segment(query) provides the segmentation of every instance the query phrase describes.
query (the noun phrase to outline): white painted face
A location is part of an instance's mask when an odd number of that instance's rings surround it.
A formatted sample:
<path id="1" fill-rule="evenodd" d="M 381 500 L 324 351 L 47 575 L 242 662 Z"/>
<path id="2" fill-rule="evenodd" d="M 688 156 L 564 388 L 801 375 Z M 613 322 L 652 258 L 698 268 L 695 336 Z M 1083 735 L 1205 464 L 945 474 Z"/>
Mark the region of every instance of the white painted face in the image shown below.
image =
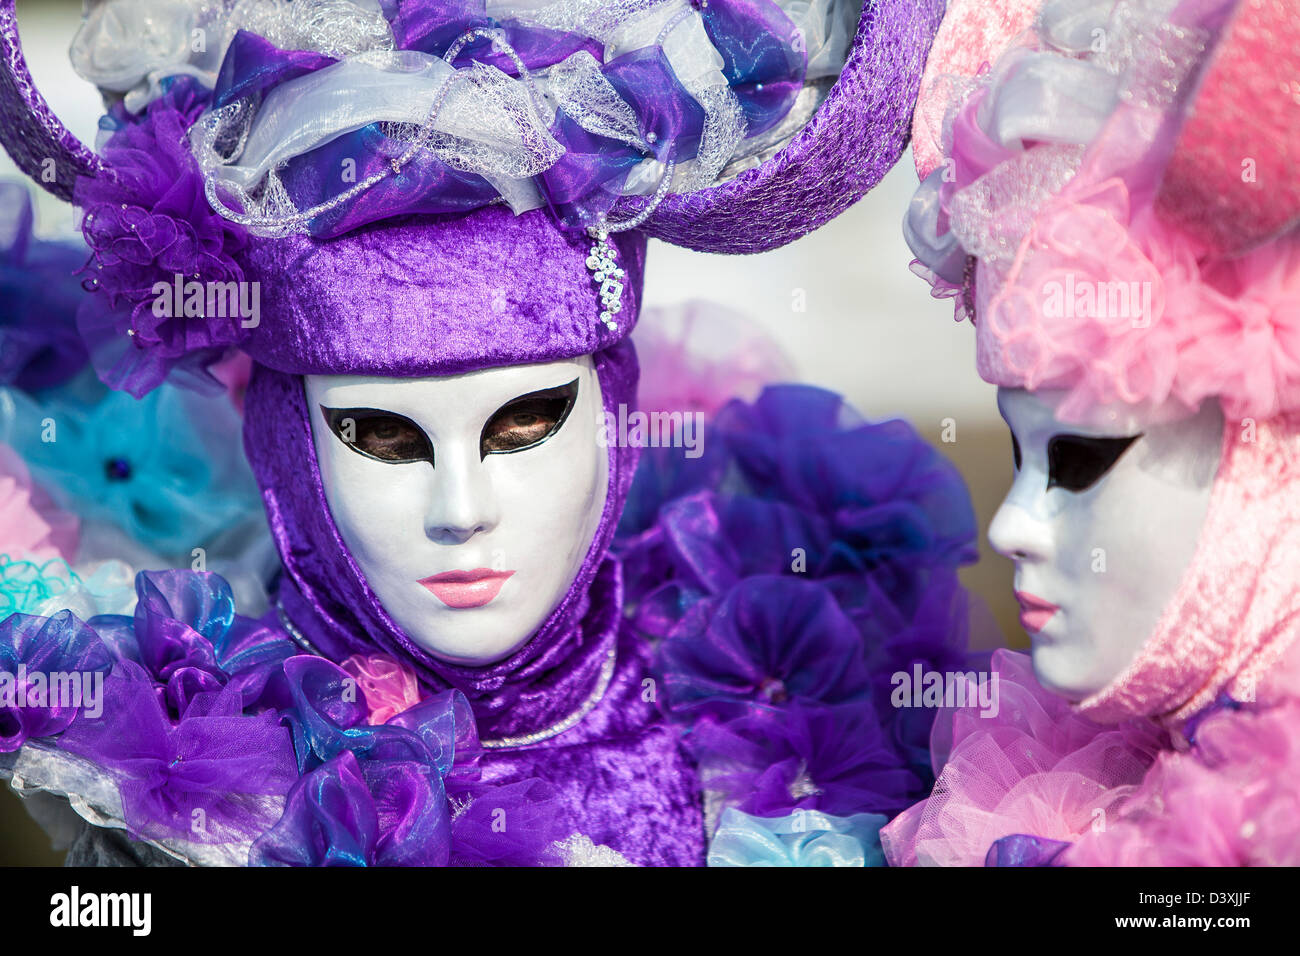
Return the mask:
<path id="1" fill-rule="evenodd" d="M 324 489 L 336 527 L 390 618 L 417 644 L 442 660 L 479 666 L 502 659 L 523 644 L 565 596 L 593 542 L 607 496 L 608 451 L 596 441 L 602 401 L 598 378 L 589 356 L 577 360 L 496 368 L 455 376 L 407 379 L 354 376 L 306 376 L 306 394 Z"/>
<path id="2" fill-rule="evenodd" d="M 999 408 L 1011 431 L 1017 467 L 1014 483 L 988 530 L 992 548 L 1015 562 L 1015 587 L 1023 626 L 1030 635 L 1035 673 L 1045 688 L 1076 702 L 1104 689 L 1130 664 L 1178 588 L 1197 546 L 1220 457 L 1223 419 L 1217 402 L 1206 402 L 1198 414 L 1173 423 L 1146 426 L 1130 413 L 1114 411 L 1106 428 L 1085 428 L 1061 423 L 1055 415 L 1063 393 L 999 389 Z"/>

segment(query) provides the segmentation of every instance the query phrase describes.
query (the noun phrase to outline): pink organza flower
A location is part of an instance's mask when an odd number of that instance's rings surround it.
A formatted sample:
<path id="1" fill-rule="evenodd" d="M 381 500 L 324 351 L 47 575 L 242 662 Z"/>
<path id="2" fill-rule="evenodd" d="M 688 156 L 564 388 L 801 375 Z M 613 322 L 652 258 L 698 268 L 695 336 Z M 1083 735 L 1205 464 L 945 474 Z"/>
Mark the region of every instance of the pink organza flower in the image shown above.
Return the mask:
<path id="1" fill-rule="evenodd" d="M 341 668 L 357 681 L 363 693 L 369 712 L 368 722 L 373 725 L 382 724 L 419 702 L 421 698 L 415 674 L 397 661 L 383 654 L 364 655 L 358 654 L 348 658 L 341 663 Z"/>
<path id="2" fill-rule="evenodd" d="M 634 335 L 641 372 L 637 406 L 645 412 L 699 412 L 709 418 L 734 398 L 754 400 L 766 385 L 793 379 L 793 365 L 777 343 L 757 323 L 721 305 L 697 299 L 676 307 L 647 310 Z"/>
<path id="3" fill-rule="evenodd" d="M 1026 655 L 1000 649 L 993 656 L 992 667 L 997 676 L 998 714 L 984 717 L 977 706 L 958 709 L 951 715 L 952 748 L 930 798 L 906 811 L 882 831 L 882 840 L 890 865 L 983 866 L 991 844 L 1004 837 L 1022 833 L 1071 843 L 1106 819 L 1141 780 L 1166 738 L 1152 721 L 1136 720 L 1117 726 L 1102 726 L 1072 713 L 1069 703 L 1040 687 Z M 936 725 L 936 741 L 942 740 L 948 728 Z"/>
<path id="4" fill-rule="evenodd" d="M 1081 420 L 1098 407 L 1118 403 L 1157 409 L 1169 403 L 1192 412 L 1207 398 L 1220 398 L 1229 417 L 1263 419 L 1300 406 L 1300 238 L 1283 238 L 1232 261 L 1208 259 L 1203 246 L 1187 234 L 1161 221 L 1149 206 L 1131 212 L 1128 190 L 1119 179 L 1091 186 L 1073 185 L 1042 208 L 1008 268 L 986 267 L 981 275 L 990 285 L 978 322 L 981 375 L 1003 386 L 1069 391 L 1058 412 L 1064 420 Z"/>
<path id="5" fill-rule="evenodd" d="M 1105 829 L 1086 834 L 1062 856 L 1067 865 L 1200 866 L 1300 865 L 1300 697 L 1300 646 L 1294 646 L 1280 666 L 1274 668 L 1256 703 L 1215 711 L 1194 728 L 1194 748 L 1164 752 Z"/>
<path id="6" fill-rule="evenodd" d="M 0 443 L 0 554 L 16 560 L 25 558 L 42 562 L 56 558 L 72 561 L 75 557 L 79 536 L 79 524 L 76 518 L 60 510 L 44 492 L 33 483 L 27 468 L 21 457 L 8 446 Z"/>

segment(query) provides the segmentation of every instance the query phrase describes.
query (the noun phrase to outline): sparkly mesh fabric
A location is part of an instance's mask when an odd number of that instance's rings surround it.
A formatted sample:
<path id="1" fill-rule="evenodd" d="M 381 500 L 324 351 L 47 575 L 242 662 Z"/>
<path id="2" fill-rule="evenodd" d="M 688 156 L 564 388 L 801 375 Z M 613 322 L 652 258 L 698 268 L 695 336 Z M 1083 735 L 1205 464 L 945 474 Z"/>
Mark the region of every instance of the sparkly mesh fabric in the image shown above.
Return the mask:
<path id="1" fill-rule="evenodd" d="M 229 11 L 229 32 L 244 29 L 264 37 L 274 45 L 283 49 L 311 50 L 340 58 L 365 51 L 391 49 L 393 45 L 392 33 L 378 6 L 352 0 L 236 0 L 224 0 L 224 4 L 209 2 L 203 6 L 225 6 Z"/>
<path id="2" fill-rule="evenodd" d="M 15 12 L 15 0 L 0 0 L 0 85 L 0 125 L 6 150 L 21 170 L 38 181 L 59 198 L 70 201 L 76 177 L 97 173 L 101 167 L 97 157 L 64 126 L 35 87 L 22 54 Z M 52 161 L 52 170 L 45 164 Z"/>
<path id="3" fill-rule="evenodd" d="M 805 127 L 771 159 L 732 180 L 695 193 L 668 195 L 643 227 L 647 233 L 666 241 L 705 252 L 757 253 L 780 247 L 831 220 L 856 202 L 888 173 L 909 141 L 911 117 L 929 44 L 943 16 L 945 0 L 868 0 L 849 57 L 835 87 Z"/>
<path id="4" fill-rule="evenodd" d="M 924 180 L 944 159 L 943 134 L 946 115 L 953 98 L 952 90 L 954 79 L 962 77 L 974 77 L 985 63 L 991 64 L 1016 36 L 1031 28 L 1043 0 L 1008 0 L 992 4 L 984 0 L 951 0 L 926 63 L 913 125 L 913 154 L 918 173 Z"/>

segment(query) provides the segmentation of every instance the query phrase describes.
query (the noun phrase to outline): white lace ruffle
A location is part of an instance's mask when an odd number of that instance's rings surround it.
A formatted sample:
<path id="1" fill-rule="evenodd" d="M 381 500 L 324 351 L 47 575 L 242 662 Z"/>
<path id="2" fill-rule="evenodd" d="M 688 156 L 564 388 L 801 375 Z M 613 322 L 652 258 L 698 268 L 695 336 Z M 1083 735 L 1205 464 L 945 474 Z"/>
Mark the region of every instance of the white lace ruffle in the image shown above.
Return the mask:
<path id="1" fill-rule="evenodd" d="M 560 108 L 584 129 L 640 148 L 647 157 L 628 175 L 624 194 L 648 196 L 700 190 L 744 169 L 744 160 L 773 152 L 808 120 L 848 55 L 862 0 L 776 0 L 795 26 L 790 42 L 807 51 L 810 96 L 801 96 L 791 121 L 750 143 L 744 115 L 722 72 L 723 59 L 708 37 L 701 15 L 685 0 L 489 0 L 485 10 L 491 17 L 588 36 L 604 44 L 605 59 L 653 46 L 660 47 L 680 83 L 702 108 L 706 121 L 696 157 L 666 166 L 655 158 L 655 143 L 641 141 L 636 114 L 603 77 L 594 58 L 583 51 L 544 71 L 512 77 L 482 63 L 454 71 L 446 60 L 415 51 L 398 51 L 378 0 L 87 0 L 86 18 L 70 52 L 77 71 L 136 113 L 159 95 L 165 78 L 187 74 L 211 89 L 230 41 L 243 28 L 281 48 L 314 50 L 340 59 L 335 65 L 278 86 L 260 105 L 245 100 L 206 114 L 192 134 L 192 145 L 208 184 L 208 197 L 219 212 L 265 236 L 304 232 L 309 219 L 349 201 L 391 173 L 386 166 L 364 183 L 354 183 L 341 171 L 339 192 L 314 209 L 297 209 L 277 174 L 286 161 L 376 122 L 404 151 L 390 160 L 394 172 L 423 148 L 453 168 L 485 177 L 517 213 L 544 204 L 532 179 L 564 155 L 548 129 Z"/>

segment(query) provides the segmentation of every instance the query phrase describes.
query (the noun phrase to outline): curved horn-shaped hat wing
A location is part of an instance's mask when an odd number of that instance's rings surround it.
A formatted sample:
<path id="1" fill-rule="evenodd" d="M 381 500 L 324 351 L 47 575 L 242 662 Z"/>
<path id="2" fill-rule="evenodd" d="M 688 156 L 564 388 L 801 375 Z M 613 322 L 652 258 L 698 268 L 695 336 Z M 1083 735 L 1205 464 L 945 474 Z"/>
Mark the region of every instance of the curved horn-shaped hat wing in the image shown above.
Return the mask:
<path id="1" fill-rule="evenodd" d="M 946 0 L 869 0 L 864 4 L 850 55 L 835 85 L 806 127 L 772 158 L 728 181 L 693 193 L 669 194 L 642 227 L 651 235 L 674 244 L 706 252 L 756 253 L 778 248 L 814 230 L 846 210 L 876 185 L 895 164 L 909 142 L 912 116 L 928 52 L 945 10 Z"/>
<path id="2" fill-rule="evenodd" d="M 15 0 L 0 0 L 0 142 L 21 170 L 53 195 L 70 202 L 77 177 L 97 174 L 103 167 L 101 160 L 62 124 L 35 86 L 23 55 L 15 10 Z"/>

